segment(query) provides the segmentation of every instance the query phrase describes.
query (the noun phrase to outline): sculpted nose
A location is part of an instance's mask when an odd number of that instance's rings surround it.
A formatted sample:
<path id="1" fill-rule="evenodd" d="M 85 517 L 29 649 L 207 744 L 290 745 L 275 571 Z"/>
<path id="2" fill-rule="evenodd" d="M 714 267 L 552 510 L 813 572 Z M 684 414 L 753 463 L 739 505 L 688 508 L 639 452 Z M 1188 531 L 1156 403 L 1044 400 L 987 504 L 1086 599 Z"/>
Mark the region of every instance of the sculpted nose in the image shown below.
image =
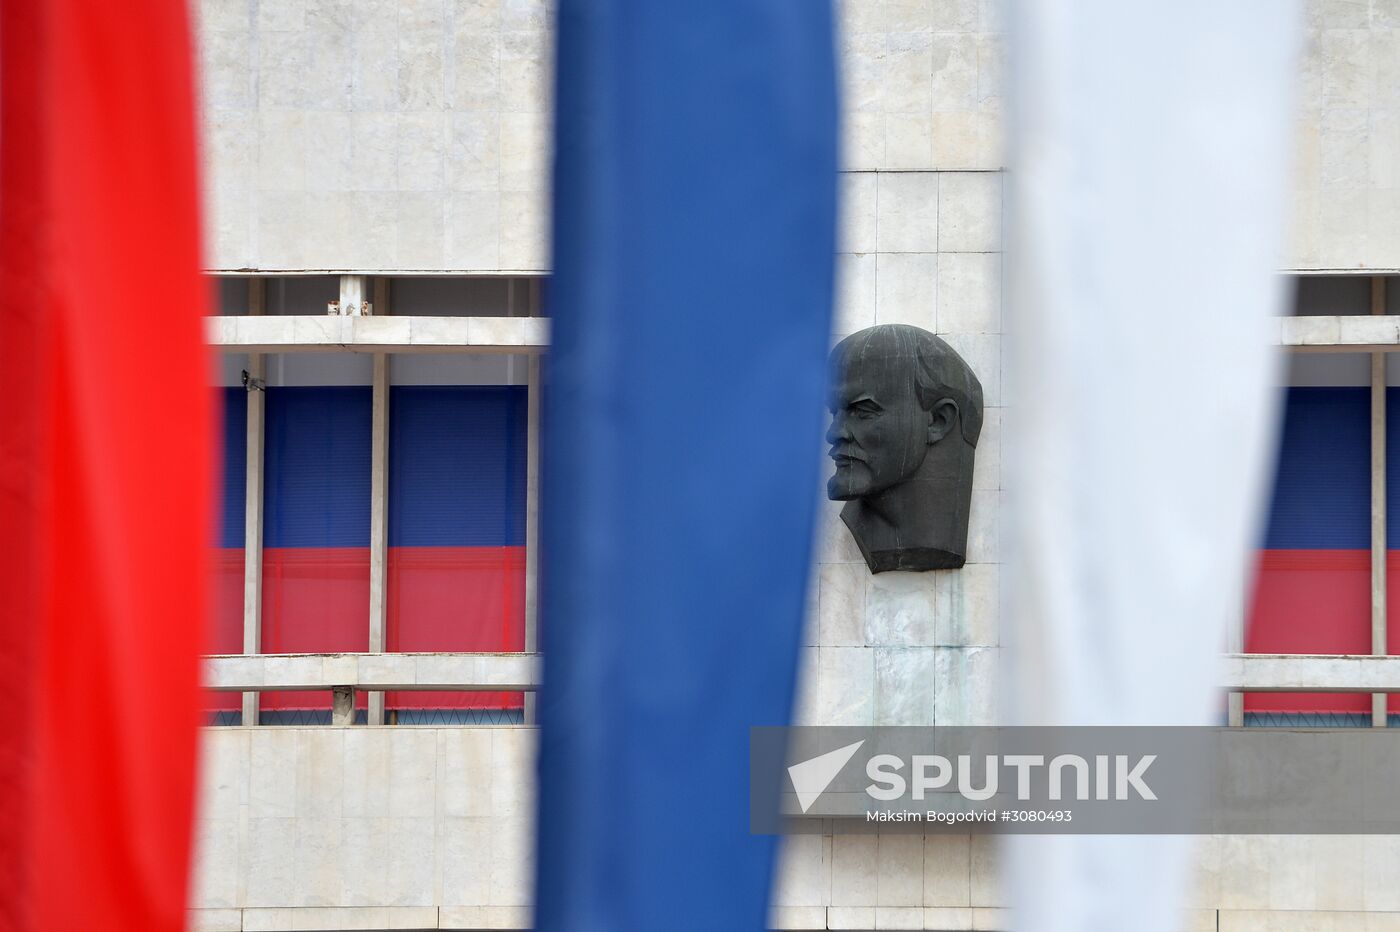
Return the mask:
<path id="1" fill-rule="evenodd" d="M 850 441 L 852 438 L 846 423 L 846 419 L 839 413 L 833 416 L 832 422 L 826 434 L 826 441 L 831 444 L 835 444 L 841 441 Z"/>

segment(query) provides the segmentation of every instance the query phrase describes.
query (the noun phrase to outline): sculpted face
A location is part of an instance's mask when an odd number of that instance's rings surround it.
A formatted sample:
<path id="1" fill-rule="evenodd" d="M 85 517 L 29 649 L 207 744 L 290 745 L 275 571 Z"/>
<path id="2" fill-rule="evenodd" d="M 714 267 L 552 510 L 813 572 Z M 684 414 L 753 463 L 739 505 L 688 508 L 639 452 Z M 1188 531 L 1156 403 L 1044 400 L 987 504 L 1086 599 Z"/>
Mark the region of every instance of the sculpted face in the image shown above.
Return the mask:
<path id="1" fill-rule="evenodd" d="M 975 374 L 953 348 L 935 334 L 907 324 L 882 324 L 848 336 L 832 351 L 832 424 L 826 435 L 836 470 L 828 483 L 828 497 L 845 502 L 840 514 L 872 572 L 954 569 L 965 564 L 975 449 L 982 424 L 982 390 Z"/>
<path id="2" fill-rule="evenodd" d="M 848 344 L 837 357 L 834 375 L 835 389 L 831 405 L 833 420 L 826 437 L 831 446 L 829 453 L 835 464 L 835 472 L 828 484 L 828 495 L 833 500 L 848 500 L 871 495 L 910 479 L 922 464 L 930 443 L 935 414 L 922 408 L 917 397 L 910 356 L 891 358 L 870 340 Z"/>

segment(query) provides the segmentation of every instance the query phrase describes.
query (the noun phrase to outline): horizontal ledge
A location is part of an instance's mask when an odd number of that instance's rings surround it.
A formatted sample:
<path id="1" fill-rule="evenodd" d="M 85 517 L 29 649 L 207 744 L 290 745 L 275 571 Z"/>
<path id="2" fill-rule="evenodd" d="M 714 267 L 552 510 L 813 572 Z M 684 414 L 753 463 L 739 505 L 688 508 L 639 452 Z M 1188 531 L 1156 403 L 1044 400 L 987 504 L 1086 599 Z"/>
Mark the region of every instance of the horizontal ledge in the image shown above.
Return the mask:
<path id="1" fill-rule="evenodd" d="M 1360 351 L 1393 352 L 1400 351 L 1400 315 L 1352 315 L 1348 316 L 1303 316 L 1279 318 L 1278 343 L 1286 349 L 1307 352 L 1353 352 Z"/>
<path id="2" fill-rule="evenodd" d="M 1341 267 L 1339 268 L 1288 268 L 1279 270 L 1281 274 L 1300 277 L 1309 276 L 1362 276 L 1367 277 L 1400 275 L 1400 268 L 1382 267 L 1371 268 L 1359 267 Z"/>
<path id="3" fill-rule="evenodd" d="M 335 275 L 353 275 L 387 277 L 516 278 L 549 278 L 553 270 L 545 268 L 485 269 L 397 268 L 389 269 L 292 267 L 269 267 L 260 268 L 242 267 L 212 267 L 203 269 L 202 274 L 226 277 L 297 277 Z M 1278 274 L 1294 277 L 1319 276 L 1362 276 L 1367 277 L 1400 275 L 1400 267 L 1307 267 L 1277 268 Z M 842 169 L 840 174 L 994 174 L 1004 172 L 1004 167 L 975 167 L 916 169 Z"/>
<path id="4" fill-rule="evenodd" d="M 541 656 L 535 653 L 343 653 L 339 654 L 291 654 L 219 655 L 204 657 L 204 688 L 216 691 L 301 691 L 349 687 L 363 690 L 534 691 L 541 684 Z M 1229 654 L 1224 657 L 1223 689 L 1239 692 L 1322 692 L 1349 693 L 1400 692 L 1400 656 L 1257 654 Z"/>
<path id="5" fill-rule="evenodd" d="M 538 317 L 480 317 L 267 315 L 263 316 L 221 316 L 205 318 L 206 340 L 214 347 L 230 352 L 275 353 L 284 352 L 494 353 L 531 354 L 546 351 L 550 341 L 550 320 Z M 1356 315 L 1348 316 L 1310 316 L 1277 318 L 1276 343 L 1287 350 L 1305 352 L 1400 352 L 1400 315 Z"/>
<path id="6" fill-rule="evenodd" d="M 212 691 L 231 692 L 327 690 L 339 687 L 378 691 L 444 690 L 449 691 L 533 691 L 539 689 L 541 661 L 538 653 L 343 653 L 335 654 L 294 654 L 216 655 L 203 658 L 203 687 Z"/>
<path id="7" fill-rule="evenodd" d="M 443 317 L 397 316 L 270 315 L 262 316 L 221 316 L 205 318 L 206 339 L 210 345 L 228 352 L 272 353 L 300 352 L 483 353 L 531 354 L 543 351 L 549 344 L 549 320 L 541 317 Z"/>
<path id="8" fill-rule="evenodd" d="M 551 270 L 538 268 L 455 270 L 406 268 L 400 269 L 364 269 L 285 267 L 250 268 L 246 267 L 230 267 L 226 268 L 205 268 L 202 274 L 215 276 L 251 278 L 260 277 L 301 277 L 335 275 L 353 275 L 375 277 L 496 278 L 548 278 Z"/>
<path id="9" fill-rule="evenodd" d="M 1400 692 L 1400 656 L 1255 654 L 1227 654 L 1225 658 L 1224 689 L 1234 692 L 1294 692 L 1379 693 Z"/>

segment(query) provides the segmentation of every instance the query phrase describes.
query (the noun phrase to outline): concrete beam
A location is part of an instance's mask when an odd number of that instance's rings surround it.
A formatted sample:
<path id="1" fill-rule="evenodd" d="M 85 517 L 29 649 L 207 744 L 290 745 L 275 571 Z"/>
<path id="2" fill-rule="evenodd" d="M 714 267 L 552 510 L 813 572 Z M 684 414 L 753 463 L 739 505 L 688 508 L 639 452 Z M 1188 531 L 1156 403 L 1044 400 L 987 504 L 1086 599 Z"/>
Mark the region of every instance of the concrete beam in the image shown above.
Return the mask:
<path id="1" fill-rule="evenodd" d="M 367 276 L 359 275 L 340 275 L 339 306 L 341 315 L 348 316 L 359 316 L 364 315 L 366 310 L 365 306 L 369 300 L 369 280 Z"/>
<path id="2" fill-rule="evenodd" d="M 1387 652 L 1387 551 L 1386 420 L 1386 356 L 1380 352 L 1371 352 L 1370 357 L 1371 369 L 1370 420 L 1371 426 L 1370 475 L 1371 507 L 1371 598 L 1372 654 L 1384 656 Z M 1378 318 L 1385 314 L 1385 278 L 1377 276 L 1371 279 L 1371 314 Z M 1372 695 L 1372 727 L 1388 727 L 1388 697 L 1382 693 Z"/>
<path id="3" fill-rule="evenodd" d="M 243 600 L 243 650 L 246 655 L 260 653 L 261 632 L 263 490 L 265 391 L 251 387 L 246 393 L 245 472 L 245 558 Z M 265 310 L 265 282 L 262 278 L 249 281 L 248 310 L 250 317 L 261 318 Z M 241 705 L 241 720 L 246 725 L 258 724 L 260 717 L 260 696 L 255 691 L 243 694 Z M 265 358 L 260 354 L 249 354 L 248 373 L 251 386 L 261 385 L 266 374 Z"/>
<path id="4" fill-rule="evenodd" d="M 370 593 L 368 647 L 371 652 L 383 652 L 386 646 L 387 591 L 388 445 L 389 394 L 388 383 L 388 355 L 380 353 L 374 356 L 372 396 L 370 566 Z M 381 725 L 384 721 L 384 693 L 373 692 L 369 696 L 367 722 L 371 725 Z"/>
<path id="5" fill-rule="evenodd" d="M 323 315 L 309 316 L 278 315 L 274 316 L 225 316 L 205 318 L 206 338 L 211 345 L 229 352 L 250 353 L 283 352 L 442 353 L 485 353 L 534 354 L 546 350 L 549 340 L 549 320 L 536 317 L 435 317 L 387 316 L 354 317 Z"/>
<path id="6" fill-rule="evenodd" d="M 1228 690 L 1247 692 L 1288 692 L 1393 693 L 1400 692 L 1400 656 L 1228 654 L 1225 659 L 1222 687 Z"/>
<path id="7" fill-rule="evenodd" d="M 539 356 L 532 356 L 528 361 L 527 391 L 526 518 L 525 534 L 526 554 L 524 649 L 528 652 L 538 651 L 538 584 L 539 562 L 539 488 L 541 421 L 541 362 Z M 526 724 L 535 722 L 535 695 L 525 695 L 523 714 Z"/>
<path id="8" fill-rule="evenodd" d="M 352 725 L 354 720 L 355 692 L 354 687 L 342 686 L 335 686 L 332 691 L 332 707 L 331 724 L 335 726 L 345 726 Z"/>
<path id="9" fill-rule="evenodd" d="M 204 658 L 203 686 L 212 691 L 293 691 L 334 689 L 338 687 L 376 691 L 449 690 L 474 691 L 534 691 L 541 683 L 541 664 L 539 654 L 509 653 L 368 653 L 364 654 L 307 654 L 217 655 Z"/>
<path id="10" fill-rule="evenodd" d="M 438 317 L 376 316 L 356 317 L 323 315 L 223 316 L 206 318 L 206 338 L 211 345 L 232 352 L 387 352 L 536 354 L 547 349 L 549 342 L 549 320 L 541 317 Z M 1279 317 L 1274 342 L 1288 350 L 1308 352 L 1400 352 L 1400 316 L 1391 315 Z"/>
<path id="11" fill-rule="evenodd" d="M 1278 344 L 1289 350 L 1311 352 L 1400 352 L 1400 316 L 1384 315 L 1356 315 L 1352 316 L 1300 316 L 1279 318 Z"/>

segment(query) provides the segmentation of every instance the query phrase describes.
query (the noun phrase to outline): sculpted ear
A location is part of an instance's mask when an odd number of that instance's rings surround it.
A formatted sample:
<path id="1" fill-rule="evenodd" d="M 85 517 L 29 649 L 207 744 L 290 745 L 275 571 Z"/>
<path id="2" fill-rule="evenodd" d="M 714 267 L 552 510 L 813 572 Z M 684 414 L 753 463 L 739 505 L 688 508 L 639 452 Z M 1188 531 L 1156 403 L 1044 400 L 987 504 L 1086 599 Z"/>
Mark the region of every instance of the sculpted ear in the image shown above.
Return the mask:
<path id="1" fill-rule="evenodd" d="M 927 443 L 931 445 L 937 443 L 953 429 L 956 424 L 958 415 L 958 405 L 950 398 L 945 398 L 934 405 L 932 409 L 927 412 L 929 420 L 928 435 Z"/>

